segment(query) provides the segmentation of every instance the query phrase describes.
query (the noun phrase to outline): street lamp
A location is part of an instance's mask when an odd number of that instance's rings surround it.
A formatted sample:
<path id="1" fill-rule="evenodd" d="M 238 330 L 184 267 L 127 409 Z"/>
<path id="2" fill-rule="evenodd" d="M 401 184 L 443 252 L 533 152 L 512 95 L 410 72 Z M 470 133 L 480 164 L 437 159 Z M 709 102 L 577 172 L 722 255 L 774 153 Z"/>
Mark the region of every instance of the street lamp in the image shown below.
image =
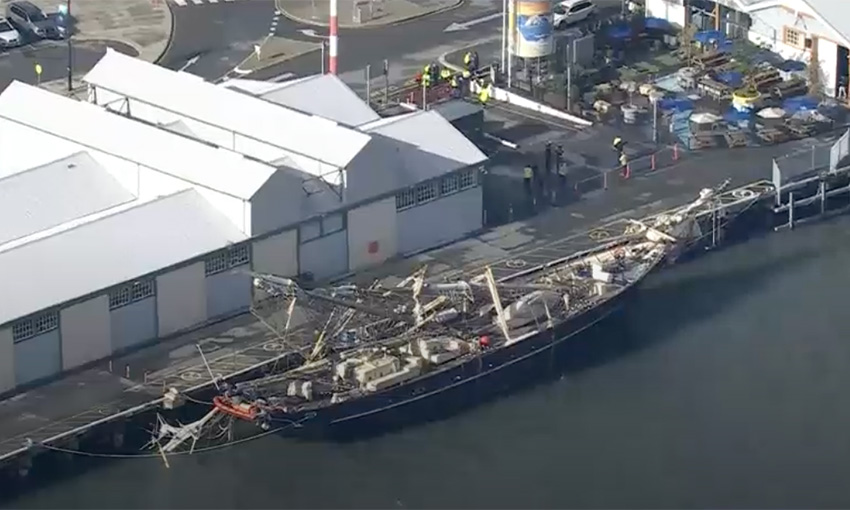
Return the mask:
<path id="1" fill-rule="evenodd" d="M 69 93 L 73 90 L 72 76 L 73 72 L 73 57 L 70 25 L 71 7 L 71 0 L 66 0 L 65 6 L 60 4 L 57 8 L 58 13 L 64 28 L 64 33 L 67 43 L 67 87 Z"/>

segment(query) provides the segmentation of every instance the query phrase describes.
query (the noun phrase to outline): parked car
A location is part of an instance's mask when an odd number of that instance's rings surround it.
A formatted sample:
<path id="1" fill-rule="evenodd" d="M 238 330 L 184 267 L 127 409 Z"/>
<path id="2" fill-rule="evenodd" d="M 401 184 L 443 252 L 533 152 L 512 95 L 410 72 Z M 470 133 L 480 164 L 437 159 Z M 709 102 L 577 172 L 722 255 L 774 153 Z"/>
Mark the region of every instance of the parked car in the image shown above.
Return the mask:
<path id="1" fill-rule="evenodd" d="M 558 29 L 566 27 L 568 25 L 583 21 L 596 14 L 596 6 L 593 0 L 565 0 L 556 4 L 553 10 L 554 16 L 554 26 Z"/>
<path id="2" fill-rule="evenodd" d="M 19 33 L 7 19 L 0 17 L 0 49 L 11 48 L 19 46 L 21 43 L 21 37 Z"/>
<path id="3" fill-rule="evenodd" d="M 12 2 L 6 5 L 6 17 L 19 32 L 38 39 L 62 39 L 65 35 L 65 27 L 59 23 L 55 17 L 48 17 L 38 6 L 27 0 L 21 0 Z"/>

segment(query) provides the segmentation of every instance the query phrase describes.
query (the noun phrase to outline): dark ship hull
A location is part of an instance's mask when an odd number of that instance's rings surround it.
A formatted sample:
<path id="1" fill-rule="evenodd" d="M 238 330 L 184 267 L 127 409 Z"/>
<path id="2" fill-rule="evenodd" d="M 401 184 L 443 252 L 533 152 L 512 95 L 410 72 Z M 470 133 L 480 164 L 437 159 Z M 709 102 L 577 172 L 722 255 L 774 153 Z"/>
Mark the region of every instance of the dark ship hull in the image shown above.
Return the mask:
<path id="1" fill-rule="evenodd" d="M 614 314 L 638 290 L 640 280 L 606 301 L 550 328 L 540 331 L 513 344 L 485 351 L 475 357 L 385 390 L 327 406 L 293 412 L 270 411 L 270 428 L 281 428 L 281 434 L 318 438 L 327 437 L 348 438 L 374 434 L 452 414 L 510 390 L 523 383 L 534 382 L 553 372 L 557 349 L 560 345 L 578 340 L 580 335 Z"/>

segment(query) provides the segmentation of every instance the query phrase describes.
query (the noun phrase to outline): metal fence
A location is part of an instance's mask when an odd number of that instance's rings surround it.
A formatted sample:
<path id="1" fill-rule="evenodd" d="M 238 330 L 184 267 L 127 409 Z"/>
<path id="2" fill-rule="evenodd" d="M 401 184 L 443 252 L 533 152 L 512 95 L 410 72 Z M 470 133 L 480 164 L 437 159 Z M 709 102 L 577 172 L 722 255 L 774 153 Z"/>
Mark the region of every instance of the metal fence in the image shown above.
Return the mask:
<path id="1" fill-rule="evenodd" d="M 571 182 L 575 191 L 582 194 L 598 190 L 604 190 L 623 185 L 629 179 L 643 175 L 674 165 L 684 157 L 685 153 L 678 144 L 663 146 L 653 152 L 633 157 L 628 162 L 627 168 L 615 167 L 602 171 L 591 177 Z"/>
<path id="2" fill-rule="evenodd" d="M 780 184 L 786 184 L 790 182 L 804 178 L 809 175 L 828 170 L 830 167 L 831 154 L 834 143 L 830 142 L 813 144 L 809 146 L 801 146 L 796 150 L 774 159 L 774 173 L 778 172 Z M 775 173 L 774 180 L 778 179 Z"/>

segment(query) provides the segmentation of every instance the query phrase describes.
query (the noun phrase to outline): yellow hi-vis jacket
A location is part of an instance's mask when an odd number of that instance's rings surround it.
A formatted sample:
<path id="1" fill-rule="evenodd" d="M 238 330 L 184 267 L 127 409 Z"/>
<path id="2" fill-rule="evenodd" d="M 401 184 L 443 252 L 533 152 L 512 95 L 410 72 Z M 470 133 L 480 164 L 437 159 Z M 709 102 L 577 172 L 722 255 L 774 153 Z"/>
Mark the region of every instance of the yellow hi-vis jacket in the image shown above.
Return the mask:
<path id="1" fill-rule="evenodd" d="M 533 170 L 531 166 L 525 166 L 523 170 L 523 178 L 526 180 L 531 180 L 533 177 Z"/>
<path id="2" fill-rule="evenodd" d="M 483 104 L 487 103 L 492 93 L 492 89 L 490 85 L 488 85 L 481 88 L 478 95 L 479 101 Z"/>
<path id="3" fill-rule="evenodd" d="M 456 76 L 452 76 L 450 82 L 450 86 L 453 88 L 458 88 L 458 81 Z"/>
<path id="4" fill-rule="evenodd" d="M 450 79 L 452 75 L 452 71 L 451 70 L 447 68 L 443 68 L 440 72 L 441 79 L 448 80 Z"/>
<path id="5" fill-rule="evenodd" d="M 628 162 L 627 156 L 625 154 L 621 154 L 619 158 L 619 162 L 622 167 L 623 167 L 627 166 Z"/>
<path id="6" fill-rule="evenodd" d="M 464 64 L 468 66 L 471 62 L 472 58 L 472 56 L 471 52 L 466 52 L 468 53 L 465 53 L 463 61 L 464 61 Z"/>

